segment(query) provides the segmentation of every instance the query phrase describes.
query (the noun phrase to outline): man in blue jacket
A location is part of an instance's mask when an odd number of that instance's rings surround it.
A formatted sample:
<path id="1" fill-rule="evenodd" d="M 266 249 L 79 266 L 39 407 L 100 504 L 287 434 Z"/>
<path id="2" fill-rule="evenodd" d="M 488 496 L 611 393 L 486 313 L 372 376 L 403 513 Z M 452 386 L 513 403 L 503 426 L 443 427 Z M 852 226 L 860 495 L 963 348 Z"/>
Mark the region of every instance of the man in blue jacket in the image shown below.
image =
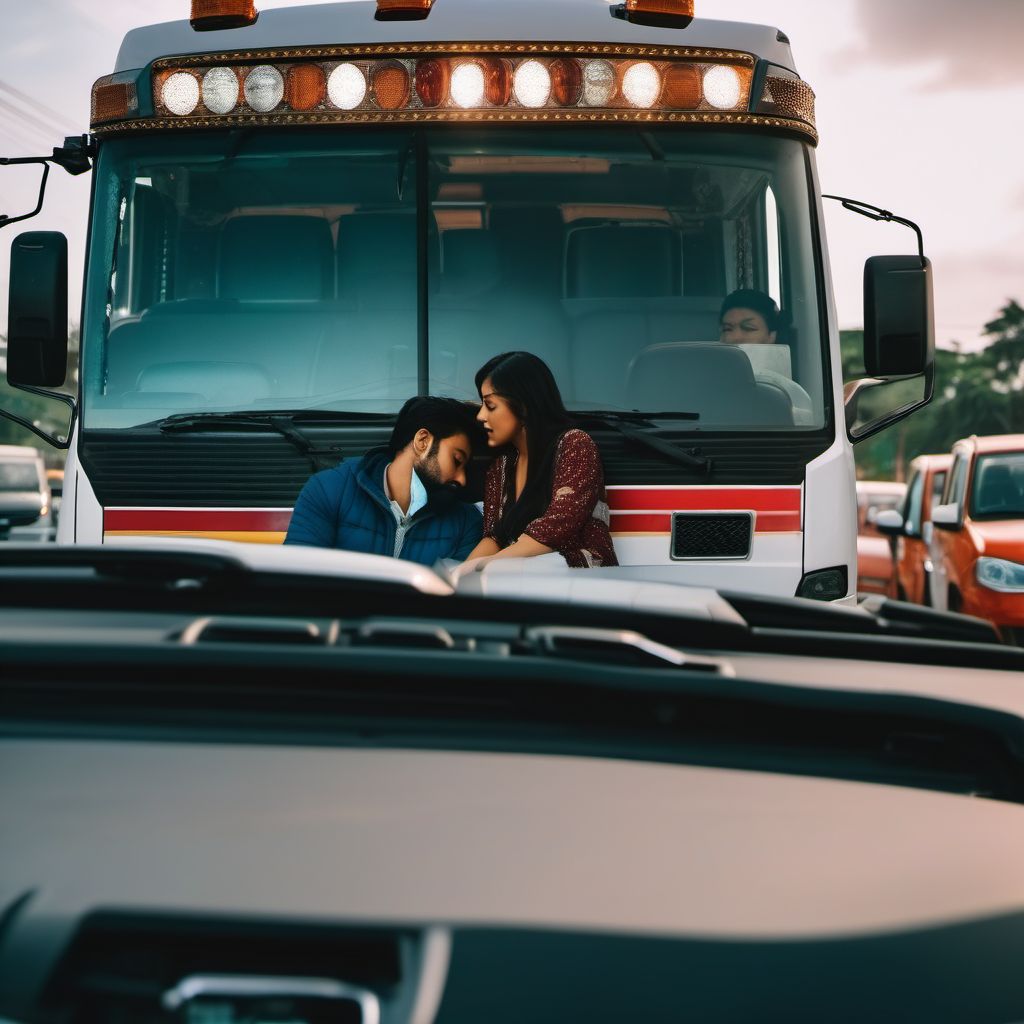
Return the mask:
<path id="1" fill-rule="evenodd" d="M 477 507 L 459 500 L 458 489 L 466 484 L 466 469 L 479 433 L 474 408 L 452 398 L 416 397 L 406 402 L 398 415 L 388 448 L 377 450 L 312 476 L 297 499 L 285 542 L 392 556 L 428 565 L 442 558 L 464 560 L 482 537 L 482 519 Z"/>

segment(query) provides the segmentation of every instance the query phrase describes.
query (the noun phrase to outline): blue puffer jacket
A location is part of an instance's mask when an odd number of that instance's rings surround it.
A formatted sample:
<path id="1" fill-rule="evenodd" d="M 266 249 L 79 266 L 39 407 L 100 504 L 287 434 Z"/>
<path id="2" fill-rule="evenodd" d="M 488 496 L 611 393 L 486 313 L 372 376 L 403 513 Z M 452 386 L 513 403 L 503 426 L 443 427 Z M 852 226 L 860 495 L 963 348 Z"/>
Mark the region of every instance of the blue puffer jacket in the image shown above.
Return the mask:
<path id="1" fill-rule="evenodd" d="M 307 481 L 296 502 L 285 543 L 306 545 L 393 556 L 397 524 L 383 488 L 384 471 L 390 460 L 385 454 L 372 453 L 362 458 L 343 462 L 335 468 L 317 473 Z M 465 559 L 482 537 L 482 518 L 475 506 L 443 497 L 440 501 L 432 500 L 415 514 L 406 533 L 400 558 L 430 566 L 440 558 Z"/>

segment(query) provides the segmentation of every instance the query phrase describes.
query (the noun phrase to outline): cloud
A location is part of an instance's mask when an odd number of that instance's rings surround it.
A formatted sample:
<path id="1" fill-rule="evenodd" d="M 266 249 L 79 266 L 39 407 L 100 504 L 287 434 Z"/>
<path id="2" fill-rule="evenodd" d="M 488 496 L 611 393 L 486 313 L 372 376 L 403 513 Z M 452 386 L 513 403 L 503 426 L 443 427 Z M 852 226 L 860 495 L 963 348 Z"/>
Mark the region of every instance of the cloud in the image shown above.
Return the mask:
<path id="1" fill-rule="evenodd" d="M 935 84 L 945 84 L 952 88 L 987 88 L 1000 85 L 1024 85 L 1024 66 L 1019 57 L 1024 43 L 1024 0 L 894 0 L 857 0 L 857 16 L 864 33 L 862 44 L 846 56 L 853 56 L 865 63 L 883 63 L 889 66 L 930 64 L 940 69 Z"/>

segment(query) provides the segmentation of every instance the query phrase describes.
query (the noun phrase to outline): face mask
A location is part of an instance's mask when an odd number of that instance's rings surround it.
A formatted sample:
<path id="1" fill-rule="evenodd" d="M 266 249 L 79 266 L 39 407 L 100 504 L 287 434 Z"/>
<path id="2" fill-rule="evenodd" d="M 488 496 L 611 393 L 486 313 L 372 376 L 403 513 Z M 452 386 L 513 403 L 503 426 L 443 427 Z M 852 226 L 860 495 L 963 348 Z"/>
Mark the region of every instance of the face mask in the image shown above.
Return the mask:
<path id="1" fill-rule="evenodd" d="M 428 504 L 429 498 L 428 491 L 417 469 L 414 467 L 411 477 L 410 486 L 410 502 L 407 515 L 411 518 L 417 512 Z"/>

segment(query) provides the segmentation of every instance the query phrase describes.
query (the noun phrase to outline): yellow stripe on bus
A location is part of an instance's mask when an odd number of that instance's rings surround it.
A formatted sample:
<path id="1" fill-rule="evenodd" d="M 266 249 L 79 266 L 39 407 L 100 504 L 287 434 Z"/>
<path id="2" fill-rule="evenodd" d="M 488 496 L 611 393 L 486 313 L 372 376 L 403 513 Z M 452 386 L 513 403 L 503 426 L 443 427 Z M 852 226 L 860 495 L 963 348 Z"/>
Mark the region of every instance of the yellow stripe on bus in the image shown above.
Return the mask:
<path id="1" fill-rule="evenodd" d="M 280 544 L 285 540 L 286 532 L 259 531 L 132 531 L 116 530 L 104 532 L 104 538 L 115 537 L 157 537 L 180 538 L 196 538 L 222 540 L 251 543 Z"/>

